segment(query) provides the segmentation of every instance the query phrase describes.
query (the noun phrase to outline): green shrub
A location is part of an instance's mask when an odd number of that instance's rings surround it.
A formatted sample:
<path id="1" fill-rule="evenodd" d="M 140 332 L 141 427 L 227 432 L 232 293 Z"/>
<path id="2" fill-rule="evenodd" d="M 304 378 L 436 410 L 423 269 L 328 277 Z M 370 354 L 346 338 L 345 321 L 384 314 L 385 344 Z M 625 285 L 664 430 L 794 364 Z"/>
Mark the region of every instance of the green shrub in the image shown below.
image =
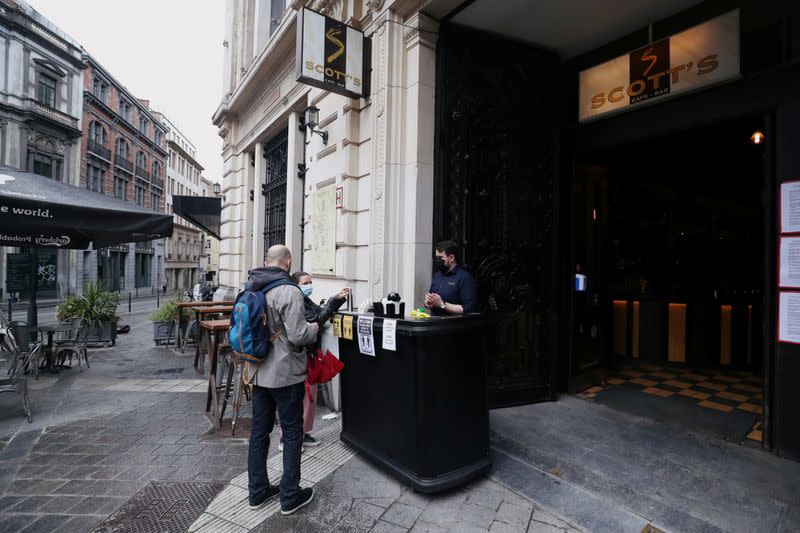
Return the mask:
<path id="1" fill-rule="evenodd" d="M 154 322 L 168 322 L 172 321 L 177 312 L 177 305 L 182 301 L 176 297 L 165 302 L 162 307 L 159 308 L 150 314 L 148 318 Z"/>
<path id="2" fill-rule="evenodd" d="M 83 295 L 76 295 L 68 298 L 56 307 L 56 316 L 58 320 L 64 322 L 76 319 L 80 319 L 87 323 L 99 323 L 116 322 L 120 319 L 117 314 L 117 309 L 120 299 L 120 294 L 106 290 L 102 284 L 95 281 L 90 281 L 84 285 Z"/>

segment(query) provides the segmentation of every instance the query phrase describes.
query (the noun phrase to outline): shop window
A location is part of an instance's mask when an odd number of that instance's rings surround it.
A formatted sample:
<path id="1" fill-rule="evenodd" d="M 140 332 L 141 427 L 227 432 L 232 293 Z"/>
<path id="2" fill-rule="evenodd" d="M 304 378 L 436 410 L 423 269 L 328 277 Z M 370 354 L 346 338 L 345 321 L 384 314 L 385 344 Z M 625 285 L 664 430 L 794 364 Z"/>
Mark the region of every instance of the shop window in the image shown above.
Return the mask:
<path id="1" fill-rule="evenodd" d="M 61 176 L 63 161 L 62 159 L 51 155 L 32 150 L 28 150 L 28 169 L 35 173 L 52 179 L 61 180 Z"/>
<path id="2" fill-rule="evenodd" d="M 135 288 L 149 287 L 151 283 L 151 273 L 152 255 L 143 253 L 137 253 L 135 256 L 135 268 L 136 272 L 135 277 Z"/>
<path id="3" fill-rule="evenodd" d="M 37 95 L 37 100 L 42 104 L 52 108 L 56 108 L 57 80 L 54 78 L 45 74 L 40 73 L 38 78 Z"/>

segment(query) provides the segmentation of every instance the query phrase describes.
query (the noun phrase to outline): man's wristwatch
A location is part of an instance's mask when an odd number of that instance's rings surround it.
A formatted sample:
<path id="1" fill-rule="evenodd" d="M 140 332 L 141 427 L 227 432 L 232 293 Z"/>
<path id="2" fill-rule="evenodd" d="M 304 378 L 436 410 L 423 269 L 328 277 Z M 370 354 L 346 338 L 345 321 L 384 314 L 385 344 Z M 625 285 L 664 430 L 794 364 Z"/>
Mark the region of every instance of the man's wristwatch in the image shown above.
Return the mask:
<path id="1" fill-rule="evenodd" d="M 446 309 L 446 305 L 447 305 L 445 301 L 443 299 L 442 302 L 441 309 L 444 310 Z"/>

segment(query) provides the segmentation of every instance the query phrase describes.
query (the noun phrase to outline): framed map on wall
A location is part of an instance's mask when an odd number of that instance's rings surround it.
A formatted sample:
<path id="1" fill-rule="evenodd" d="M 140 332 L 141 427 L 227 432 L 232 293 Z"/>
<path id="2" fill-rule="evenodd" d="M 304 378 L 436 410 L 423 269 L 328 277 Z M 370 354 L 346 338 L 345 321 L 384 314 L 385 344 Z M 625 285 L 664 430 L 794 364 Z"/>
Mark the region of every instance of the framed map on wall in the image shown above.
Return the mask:
<path id="1" fill-rule="evenodd" d="M 311 272 L 314 273 L 331 275 L 335 274 L 336 213 L 336 194 L 335 185 L 331 185 L 319 189 L 312 194 L 311 205 Z"/>

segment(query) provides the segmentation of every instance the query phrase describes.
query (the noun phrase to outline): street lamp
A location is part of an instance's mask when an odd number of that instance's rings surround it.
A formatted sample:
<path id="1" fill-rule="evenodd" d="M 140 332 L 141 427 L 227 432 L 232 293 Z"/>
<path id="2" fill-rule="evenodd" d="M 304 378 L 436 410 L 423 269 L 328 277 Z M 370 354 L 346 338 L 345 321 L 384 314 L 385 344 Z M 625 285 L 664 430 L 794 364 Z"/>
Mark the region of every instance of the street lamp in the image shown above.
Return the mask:
<path id="1" fill-rule="evenodd" d="M 219 183 L 214 183 L 212 189 L 213 189 L 213 193 L 217 196 L 219 196 L 221 191 L 221 188 Z"/>
<path id="2" fill-rule="evenodd" d="M 305 133 L 310 130 L 312 134 L 316 133 L 321 137 L 324 145 L 327 145 L 328 139 L 328 131 L 321 131 L 316 129 L 319 124 L 319 109 L 313 105 L 306 108 L 300 118 L 299 130 Z"/>

